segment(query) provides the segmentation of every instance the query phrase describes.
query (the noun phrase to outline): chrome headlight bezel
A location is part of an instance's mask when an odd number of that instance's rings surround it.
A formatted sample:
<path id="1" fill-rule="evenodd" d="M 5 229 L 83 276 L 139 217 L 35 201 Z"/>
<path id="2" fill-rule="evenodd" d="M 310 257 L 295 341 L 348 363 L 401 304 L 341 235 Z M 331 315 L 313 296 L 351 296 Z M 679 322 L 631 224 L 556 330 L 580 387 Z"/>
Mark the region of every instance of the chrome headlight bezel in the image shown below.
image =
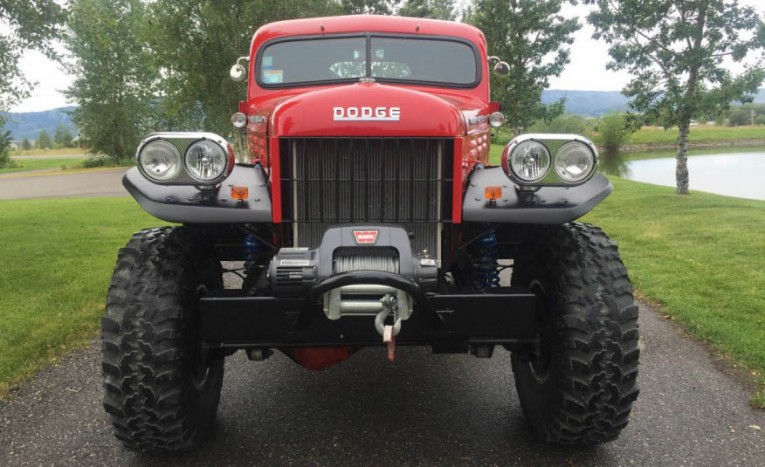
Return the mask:
<path id="1" fill-rule="evenodd" d="M 176 178 L 183 169 L 183 159 L 179 150 L 175 145 L 168 141 L 157 138 L 152 138 L 144 141 L 139 148 L 136 156 L 138 168 L 146 178 L 156 183 L 166 183 Z M 156 172 L 150 170 L 149 166 L 152 162 L 147 160 L 148 154 L 148 150 L 154 148 L 165 151 L 165 155 L 174 160 L 171 161 L 171 168 L 167 170 L 164 174 L 158 176 Z"/>
<path id="2" fill-rule="evenodd" d="M 183 160 L 185 168 L 189 176 L 195 180 L 203 184 L 211 184 L 221 180 L 229 165 L 228 160 L 227 148 L 207 138 L 203 138 L 192 143 L 186 149 Z M 197 147 L 203 148 L 203 151 L 208 151 L 216 159 L 213 164 L 223 164 L 219 168 L 214 170 L 211 176 L 206 177 L 200 174 L 191 164 L 195 161 L 190 160 L 195 156 L 192 152 Z M 202 161 L 205 161 L 203 156 Z"/>
<path id="3" fill-rule="evenodd" d="M 137 165 L 143 176 L 154 183 L 164 185 L 178 185 L 213 186 L 217 185 L 227 178 L 233 169 L 235 164 L 233 148 L 225 139 L 213 133 L 199 132 L 162 132 L 150 135 L 140 144 L 136 153 Z M 208 180 L 197 177 L 190 171 L 186 163 L 188 149 L 200 141 L 208 141 L 220 147 L 226 158 L 224 169 L 215 177 Z M 181 169 L 172 177 L 161 179 L 152 176 L 143 167 L 141 161 L 145 148 L 158 141 L 172 145 L 178 152 Z"/>
<path id="4" fill-rule="evenodd" d="M 597 157 L 591 148 L 583 142 L 574 140 L 563 144 L 557 150 L 554 158 L 553 167 L 556 174 L 562 181 L 568 184 L 577 184 L 587 180 L 595 170 L 597 163 Z M 579 176 L 572 176 L 567 172 L 566 167 L 562 167 L 563 158 L 568 157 L 567 151 L 570 151 L 571 148 L 583 150 L 589 159 L 587 162 L 588 166 Z"/>
<path id="5" fill-rule="evenodd" d="M 512 179 L 517 180 L 522 184 L 528 185 L 537 183 L 545 178 L 549 172 L 553 162 L 553 156 L 548 147 L 544 144 L 538 141 L 531 139 L 524 139 L 511 147 L 509 145 L 502 159 L 504 169 L 506 174 L 510 175 Z M 533 149 L 537 149 L 541 153 L 538 161 L 542 164 L 536 177 L 524 176 L 517 170 L 518 163 L 516 159 L 520 157 L 527 157 L 527 153 Z"/>
<path id="6" fill-rule="evenodd" d="M 525 134 L 515 138 L 506 145 L 502 155 L 502 166 L 505 173 L 516 185 L 523 187 L 562 186 L 567 187 L 580 185 L 587 182 L 596 172 L 598 157 L 597 149 L 589 139 L 578 135 L 568 134 Z M 543 145 L 551 156 L 549 168 L 543 176 L 533 180 L 527 180 L 520 177 L 512 170 L 511 161 L 515 151 L 525 143 L 530 141 Z M 572 143 L 580 144 L 587 149 L 591 162 L 587 172 L 579 179 L 572 179 L 560 174 L 558 167 L 559 157 L 566 155 L 560 150 Z"/>

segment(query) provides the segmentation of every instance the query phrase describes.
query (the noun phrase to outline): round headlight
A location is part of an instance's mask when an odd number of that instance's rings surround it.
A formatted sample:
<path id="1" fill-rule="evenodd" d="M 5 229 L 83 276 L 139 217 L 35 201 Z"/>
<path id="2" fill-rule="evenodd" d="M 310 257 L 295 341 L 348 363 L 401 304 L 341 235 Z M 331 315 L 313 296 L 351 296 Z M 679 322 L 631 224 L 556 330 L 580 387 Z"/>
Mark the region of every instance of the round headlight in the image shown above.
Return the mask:
<path id="1" fill-rule="evenodd" d="M 236 128 L 243 128 L 246 126 L 247 122 L 247 118 L 245 114 L 241 112 L 235 112 L 231 117 L 231 121 L 232 125 Z"/>
<path id="2" fill-rule="evenodd" d="M 180 171 L 182 166 L 181 156 L 179 151 L 176 146 L 169 142 L 164 140 L 154 140 L 144 145 L 141 149 L 138 155 L 138 163 L 143 173 L 152 180 L 161 182 L 170 180 L 176 177 Z"/>
<path id="3" fill-rule="evenodd" d="M 493 112 L 489 117 L 489 122 L 492 127 L 497 128 L 501 126 L 505 123 L 506 119 L 504 115 L 500 112 Z"/>
<path id="4" fill-rule="evenodd" d="M 507 159 L 507 165 L 513 176 L 520 181 L 530 183 L 539 181 L 546 175 L 550 167 L 551 161 L 550 153 L 546 146 L 539 142 L 532 140 L 527 140 L 522 142 L 512 149 Z"/>
<path id="5" fill-rule="evenodd" d="M 186 151 L 185 158 L 186 167 L 191 177 L 198 181 L 205 183 L 213 182 L 220 178 L 227 169 L 229 157 L 226 150 L 221 145 L 209 140 L 201 140 L 190 145 Z"/>
<path id="6" fill-rule="evenodd" d="M 577 141 L 573 141 L 565 144 L 558 149 L 555 156 L 555 173 L 564 181 L 570 183 L 577 183 L 586 179 L 594 170 L 596 160 L 593 152 L 587 145 Z"/>

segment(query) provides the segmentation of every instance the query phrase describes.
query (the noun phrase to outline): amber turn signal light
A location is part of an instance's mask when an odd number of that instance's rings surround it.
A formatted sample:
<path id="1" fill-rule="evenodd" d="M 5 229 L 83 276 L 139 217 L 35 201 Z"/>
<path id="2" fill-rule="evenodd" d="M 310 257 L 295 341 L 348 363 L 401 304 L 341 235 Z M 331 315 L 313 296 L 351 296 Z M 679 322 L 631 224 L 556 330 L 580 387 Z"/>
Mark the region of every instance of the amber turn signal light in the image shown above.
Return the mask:
<path id="1" fill-rule="evenodd" d="M 231 186 L 231 199 L 243 201 L 248 198 L 248 187 L 244 186 Z"/>
<path id="2" fill-rule="evenodd" d="M 489 200 L 494 201 L 502 197 L 502 186 L 487 186 L 485 189 L 485 198 Z"/>

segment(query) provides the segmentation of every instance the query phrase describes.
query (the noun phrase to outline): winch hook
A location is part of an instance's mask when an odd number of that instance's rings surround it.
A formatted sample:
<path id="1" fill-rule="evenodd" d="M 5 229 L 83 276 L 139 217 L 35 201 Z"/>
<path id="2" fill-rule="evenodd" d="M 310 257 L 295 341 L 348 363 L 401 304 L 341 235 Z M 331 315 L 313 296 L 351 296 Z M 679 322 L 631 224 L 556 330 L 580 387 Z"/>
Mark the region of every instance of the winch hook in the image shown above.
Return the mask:
<path id="1" fill-rule="evenodd" d="M 383 338 L 383 342 L 387 347 L 387 360 L 392 363 L 395 359 L 395 336 L 400 332 L 402 320 L 396 316 L 397 314 L 398 304 L 395 296 L 387 293 L 381 300 L 384 309 L 375 316 L 375 326 L 377 331 Z M 386 318 L 393 313 L 394 320 L 394 324 L 385 324 Z"/>

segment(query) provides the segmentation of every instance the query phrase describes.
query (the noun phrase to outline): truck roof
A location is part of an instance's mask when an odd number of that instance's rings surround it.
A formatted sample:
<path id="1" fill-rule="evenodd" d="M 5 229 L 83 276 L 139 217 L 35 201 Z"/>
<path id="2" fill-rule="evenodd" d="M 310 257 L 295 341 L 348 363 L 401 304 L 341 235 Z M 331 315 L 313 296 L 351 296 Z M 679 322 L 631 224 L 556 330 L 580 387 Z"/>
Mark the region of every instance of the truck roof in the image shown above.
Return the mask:
<path id="1" fill-rule="evenodd" d="M 339 34 L 359 32 L 374 32 L 394 34 L 414 34 L 458 37 L 471 41 L 483 49 L 485 42 L 484 34 L 478 29 L 472 26 L 460 23 L 430 19 L 393 16 L 373 15 L 347 15 L 341 16 L 312 18 L 291 20 L 269 23 L 259 28 L 254 34 L 251 46 L 251 54 L 264 42 L 277 37 L 302 35 Z"/>

